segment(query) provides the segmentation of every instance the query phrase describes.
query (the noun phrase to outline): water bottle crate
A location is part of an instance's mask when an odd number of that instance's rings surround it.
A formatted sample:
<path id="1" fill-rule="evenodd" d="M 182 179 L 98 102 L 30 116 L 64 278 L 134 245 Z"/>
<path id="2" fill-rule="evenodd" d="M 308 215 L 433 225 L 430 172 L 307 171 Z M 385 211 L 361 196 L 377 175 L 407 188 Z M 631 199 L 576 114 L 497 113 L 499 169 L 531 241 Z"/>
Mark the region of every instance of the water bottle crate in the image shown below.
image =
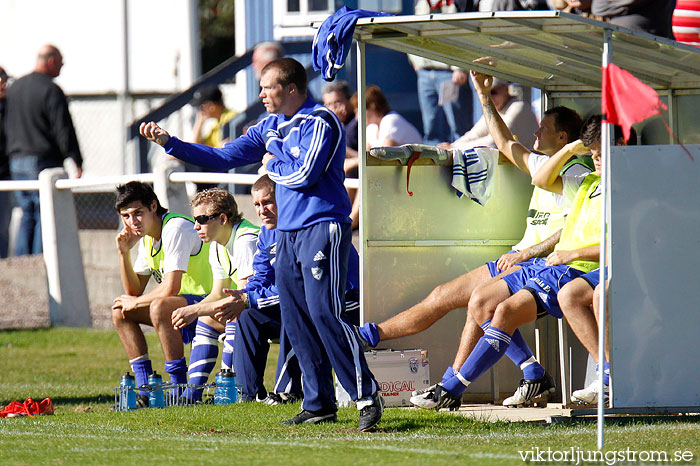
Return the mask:
<path id="1" fill-rule="evenodd" d="M 191 406 L 214 403 L 214 392 L 216 388 L 216 383 L 211 383 L 202 385 L 190 384 L 177 384 L 166 383 L 158 385 L 144 385 L 140 387 L 128 387 L 120 386 L 114 388 L 115 398 L 114 411 L 129 411 L 139 409 L 136 403 L 131 402 L 133 406 L 129 406 L 129 399 L 135 399 L 138 392 L 146 392 L 150 395 L 157 393 L 162 393 L 163 397 L 163 407 L 178 406 Z M 196 402 L 182 395 L 188 387 L 190 390 L 203 390 L 202 400 Z M 235 390 L 239 391 L 238 385 Z"/>

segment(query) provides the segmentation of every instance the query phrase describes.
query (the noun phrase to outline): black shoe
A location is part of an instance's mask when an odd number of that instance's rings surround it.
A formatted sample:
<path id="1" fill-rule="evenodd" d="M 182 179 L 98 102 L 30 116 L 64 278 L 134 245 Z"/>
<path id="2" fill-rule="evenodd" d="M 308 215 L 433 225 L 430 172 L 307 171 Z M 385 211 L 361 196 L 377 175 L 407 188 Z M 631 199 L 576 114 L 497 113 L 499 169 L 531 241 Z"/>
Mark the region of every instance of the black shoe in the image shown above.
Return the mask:
<path id="1" fill-rule="evenodd" d="M 282 425 L 316 424 L 328 422 L 337 422 L 337 417 L 336 412 L 324 413 L 319 411 L 317 412 L 302 410 L 299 414 L 292 418 L 281 422 Z"/>
<path id="2" fill-rule="evenodd" d="M 303 400 L 303 394 L 287 393 L 276 393 L 270 392 L 263 400 L 257 400 L 265 404 L 273 406 L 283 404 L 295 403 Z"/>
<path id="3" fill-rule="evenodd" d="M 367 432 L 373 429 L 380 422 L 384 408 L 384 401 L 380 393 L 378 391 L 372 402 L 372 404 L 361 408 L 358 429 L 362 432 Z"/>
<path id="4" fill-rule="evenodd" d="M 137 403 L 136 401 L 137 408 L 148 408 L 149 406 L 149 395 L 137 394 Z"/>
<path id="5" fill-rule="evenodd" d="M 534 405 L 546 408 L 549 396 L 555 392 L 555 383 L 551 375 L 546 370 L 544 374 L 541 378 L 534 380 L 530 380 L 522 379 L 518 387 L 513 396 L 506 398 L 503 402 L 503 406 L 510 407 L 520 407 Z"/>
<path id="6" fill-rule="evenodd" d="M 452 411 L 459 409 L 461 405 L 461 396 L 455 396 L 446 391 L 441 384 L 437 384 L 431 387 L 426 391 L 413 396 L 410 398 L 410 402 L 415 406 L 426 409 L 434 409 L 447 408 Z"/>

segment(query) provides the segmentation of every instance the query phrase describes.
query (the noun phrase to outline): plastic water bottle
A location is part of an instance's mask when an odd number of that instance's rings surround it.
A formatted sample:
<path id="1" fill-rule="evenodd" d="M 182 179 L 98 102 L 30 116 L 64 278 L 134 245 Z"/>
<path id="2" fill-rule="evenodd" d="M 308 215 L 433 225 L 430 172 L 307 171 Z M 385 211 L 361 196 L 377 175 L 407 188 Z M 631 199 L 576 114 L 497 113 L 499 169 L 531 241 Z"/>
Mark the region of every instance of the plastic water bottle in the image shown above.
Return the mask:
<path id="1" fill-rule="evenodd" d="M 226 405 L 236 403 L 238 396 L 236 385 L 235 373 L 229 369 L 223 369 L 215 375 L 215 381 L 214 404 L 217 405 Z"/>
<path id="2" fill-rule="evenodd" d="M 131 410 L 137 408 L 136 400 L 135 385 L 135 380 L 134 376 L 127 371 L 121 378 L 120 383 L 121 390 L 120 399 L 120 410 Z"/>
<path id="3" fill-rule="evenodd" d="M 158 373 L 154 371 L 148 378 L 148 386 L 150 387 L 149 396 L 149 407 L 154 408 L 159 407 L 157 408 L 164 407 L 164 393 L 162 387 L 162 377 Z"/>

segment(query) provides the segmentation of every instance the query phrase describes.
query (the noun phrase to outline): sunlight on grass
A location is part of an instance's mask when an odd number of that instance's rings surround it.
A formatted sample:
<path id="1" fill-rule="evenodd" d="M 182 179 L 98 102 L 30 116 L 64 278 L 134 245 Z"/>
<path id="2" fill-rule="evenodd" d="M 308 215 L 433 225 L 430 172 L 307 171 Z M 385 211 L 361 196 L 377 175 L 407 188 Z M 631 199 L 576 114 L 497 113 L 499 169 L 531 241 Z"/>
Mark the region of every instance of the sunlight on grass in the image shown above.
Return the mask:
<path id="1" fill-rule="evenodd" d="M 128 462 L 185 463 L 190 459 L 196 464 L 218 464 L 230 461 L 249 464 L 380 464 L 384 465 L 435 464 L 522 464 L 519 452 L 536 447 L 564 450 L 573 447 L 595 450 L 595 425 L 590 423 L 548 425 L 531 423 L 481 422 L 450 413 L 401 408 L 387 409 L 377 432 L 365 434 L 357 432 L 358 411 L 353 408 L 340 408 L 336 424 L 289 427 L 279 423 L 300 411 L 300 404 L 271 407 L 258 403 L 241 403 L 229 406 L 207 405 L 140 410 L 135 412 L 111 412 L 114 390 L 122 373 L 129 369 L 116 332 L 61 328 L 41 330 L 0 332 L 0 358 L 5 368 L 0 375 L 0 401 L 3 405 L 14 399 L 52 397 L 57 414 L 34 418 L 0 419 L 0 464 L 114 464 Z M 677 422 L 632 423 L 608 426 L 606 448 L 611 449 L 662 450 L 666 451 L 689 450 L 699 459 L 700 423 L 696 417 L 679 417 Z M 147 337 L 155 368 L 163 367 L 162 355 L 155 335 L 150 333 Z M 271 387 L 276 355 L 276 346 L 269 356 L 266 384 Z"/>

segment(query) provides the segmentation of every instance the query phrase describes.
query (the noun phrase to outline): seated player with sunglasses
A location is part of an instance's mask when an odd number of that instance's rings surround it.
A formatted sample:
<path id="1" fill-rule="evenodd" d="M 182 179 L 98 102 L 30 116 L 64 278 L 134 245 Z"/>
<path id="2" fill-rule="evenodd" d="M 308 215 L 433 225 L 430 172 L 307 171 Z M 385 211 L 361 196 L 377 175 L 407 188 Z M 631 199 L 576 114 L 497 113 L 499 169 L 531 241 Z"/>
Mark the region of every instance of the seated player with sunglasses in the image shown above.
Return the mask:
<path id="1" fill-rule="evenodd" d="M 235 327 L 225 329 L 224 324 L 213 317 L 218 304 L 228 297 L 223 290 L 229 288 L 242 288 L 253 273 L 253 258 L 257 249 L 256 245 L 260 228 L 243 218 L 233 197 L 227 190 L 216 188 L 198 193 L 191 202 L 195 221 L 194 227 L 200 239 L 211 246 L 209 250 L 209 262 L 215 283 L 210 294 L 199 302 L 178 308 L 172 314 L 171 319 L 174 329 L 186 328 L 197 322 L 191 350 L 188 374 L 189 384 L 205 385 L 216 363 L 218 352 L 218 337 L 226 331 L 222 361 L 222 368 L 233 369 L 233 342 L 235 334 Z M 202 389 L 187 389 L 181 396 L 191 401 L 200 401 L 202 396 Z"/>

